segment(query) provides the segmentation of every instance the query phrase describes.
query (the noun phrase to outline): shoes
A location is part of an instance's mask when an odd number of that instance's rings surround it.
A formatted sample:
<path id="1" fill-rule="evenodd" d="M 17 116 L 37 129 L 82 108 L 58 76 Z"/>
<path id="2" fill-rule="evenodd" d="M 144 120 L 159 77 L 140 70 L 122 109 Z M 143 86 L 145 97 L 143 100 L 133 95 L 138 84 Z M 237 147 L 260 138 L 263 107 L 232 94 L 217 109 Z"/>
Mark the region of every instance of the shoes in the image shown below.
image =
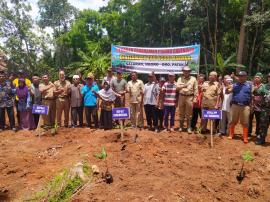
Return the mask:
<path id="1" fill-rule="evenodd" d="M 257 136 L 255 142 L 256 145 L 263 145 L 265 142 L 265 137 L 259 136 Z"/>
<path id="2" fill-rule="evenodd" d="M 0 128 L 0 132 L 3 132 L 5 130 L 1 129 Z"/>
<path id="3" fill-rule="evenodd" d="M 210 130 L 206 129 L 204 130 L 203 131 L 202 129 L 201 134 L 210 134 Z"/>
<path id="4" fill-rule="evenodd" d="M 180 127 L 178 130 L 180 132 L 184 131 L 182 130 L 184 129 Z"/>
<path id="5" fill-rule="evenodd" d="M 158 129 L 155 129 L 155 133 L 158 133 Z"/>
<path id="6" fill-rule="evenodd" d="M 13 127 L 15 128 L 12 128 L 12 131 L 17 132 L 17 128 Z"/>
<path id="7" fill-rule="evenodd" d="M 188 128 L 187 132 L 189 133 L 187 134 L 192 134 L 192 129 L 190 128 Z"/>
<path id="8" fill-rule="evenodd" d="M 174 128 L 170 128 L 170 132 L 174 132 L 176 130 Z"/>
<path id="9" fill-rule="evenodd" d="M 166 129 L 162 130 L 162 132 L 168 132 L 170 130 L 168 128 L 164 128 Z"/>

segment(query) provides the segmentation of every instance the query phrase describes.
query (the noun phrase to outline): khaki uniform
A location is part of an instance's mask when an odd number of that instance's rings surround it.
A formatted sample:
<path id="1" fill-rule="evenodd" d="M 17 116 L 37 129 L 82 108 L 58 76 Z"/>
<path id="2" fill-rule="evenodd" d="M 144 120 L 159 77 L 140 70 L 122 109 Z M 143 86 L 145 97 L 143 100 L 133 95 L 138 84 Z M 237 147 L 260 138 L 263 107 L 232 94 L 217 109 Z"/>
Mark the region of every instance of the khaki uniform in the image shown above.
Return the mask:
<path id="1" fill-rule="evenodd" d="M 202 109 L 209 110 L 214 110 L 218 100 L 218 97 L 221 93 L 221 88 L 219 83 L 215 81 L 216 82 L 214 82 L 207 81 L 203 83 L 202 88 Z M 202 123 L 201 126 L 202 131 L 205 131 L 207 126 L 207 119 L 203 119 L 201 123 Z"/>
<path id="2" fill-rule="evenodd" d="M 66 80 L 64 82 L 60 82 L 59 80 L 54 82 L 55 88 L 56 92 L 57 91 L 62 88 L 64 90 L 61 94 L 57 95 L 56 102 L 56 108 L 57 122 L 60 127 L 61 125 L 62 112 L 64 111 L 64 123 L 65 127 L 67 127 L 69 122 L 69 118 L 70 102 L 70 98 L 71 84 L 70 82 Z"/>
<path id="3" fill-rule="evenodd" d="M 129 80 L 127 89 L 128 89 L 130 97 L 130 102 L 131 118 L 131 122 L 134 127 L 136 124 L 136 117 L 139 112 L 137 126 L 142 127 L 143 127 L 143 117 L 142 94 L 144 90 L 144 85 L 142 81 L 141 80 L 137 80 L 135 81 L 130 81 Z"/>
<path id="4" fill-rule="evenodd" d="M 56 101 L 53 93 L 55 89 L 55 87 L 52 87 L 46 91 L 42 92 L 42 105 L 45 105 L 49 107 L 49 110 L 48 115 L 42 115 L 44 125 L 49 126 L 54 126 L 55 122 L 56 108 Z M 40 84 L 40 89 L 41 89 L 48 86 L 49 85 L 53 84 L 51 82 L 47 85 L 43 84 Z"/>
<path id="5" fill-rule="evenodd" d="M 240 119 L 240 123 L 245 127 L 248 127 L 249 122 L 250 110 L 250 106 L 243 106 L 232 104 L 230 112 L 231 118 L 231 125 L 236 125 Z"/>
<path id="6" fill-rule="evenodd" d="M 177 86 L 178 88 L 182 86 L 183 85 L 187 85 L 187 87 L 183 88 L 179 91 L 179 110 L 180 122 L 185 120 L 184 119 L 186 118 L 188 122 L 189 122 L 192 117 L 193 100 L 197 97 L 198 91 L 198 84 L 196 78 L 192 76 L 191 76 L 187 79 L 182 76 L 177 80 Z"/>

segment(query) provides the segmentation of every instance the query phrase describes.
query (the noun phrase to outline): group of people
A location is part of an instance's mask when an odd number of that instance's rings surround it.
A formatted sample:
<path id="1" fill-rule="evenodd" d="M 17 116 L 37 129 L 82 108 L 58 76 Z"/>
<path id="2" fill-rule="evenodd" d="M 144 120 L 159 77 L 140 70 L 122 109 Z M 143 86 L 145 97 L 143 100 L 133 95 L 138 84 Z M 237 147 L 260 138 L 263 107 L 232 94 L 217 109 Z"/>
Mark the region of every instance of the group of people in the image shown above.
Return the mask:
<path id="1" fill-rule="evenodd" d="M 45 105 L 49 107 L 48 114 L 42 115 L 43 127 L 54 127 L 55 124 L 66 127 L 83 127 L 83 116 L 85 112 L 86 126 L 95 128 L 112 129 L 114 124 L 120 123 L 112 120 L 112 107 L 129 107 L 131 114 L 130 120 L 132 127 L 144 128 L 143 112 L 144 109 L 148 130 L 158 131 L 175 131 L 175 116 L 177 106 L 179 113 L 179 132 L 186 131 L 190 134 L 191 132 L 208 133 L 207 124 L 207 119 L 202 119 L 200 126 L 196 128 L 198 117 L 202 117 L 202 110 L 210 110 L 217 109 L 222 110 L 222 119 L 214 123 L 214 132 L 219 135 L 227 135 L 231 140 L 234 136 L 236 124 L 240 121 L 243 128 L 243 140 L 246 144 L 252 133 L 252 122 L 255 115 L 256 121 L 255 143 L 260 145 L 264 144 L 268 129 L 270 118 L 270 74 L 268 74 L 268 84 L 263 84 L 263 74 L 257 73 L 252 81 L 247 81 L 247 72 L 241 71 L 236 75 L 219 77 L 215 71 L 209 73 L 208 81 L 203 74 L 197 74 L 197 78 L 191 75 L 191 69 L 186 65 L 181 76 L 176 81 L 176 74 L 168 72 L 167 78 L 161 76 L 157 78 L 154 72 L 148 74 L 148 81 L 144 84 L 142 80 L 138 79 L 136 71 L 131 73 L 131 80 L 127 82 L 122 76 L 122 71 L 117 69 L 115 77 L 110 67 L 100 85 L 95 79 L 91 72 L 83 79 L 79 72 L 72 77 L 72 82 L 66 79 L 64 70 L 59 71 L 59 80 L 51 82 L 48 74 L 43 74 L 41 78 L 37 75 L 33 75 L 32 81 L 26 78 L 23 71 L 18 71 L 18 78 L 10 78 L 4 71 L 0 71 L 0 130 L 4 130 L 6 126 L 5 121 L 5 111 L 7 112 L 11 129 L 15 131 L 19 129 L 34 129 L 40 124 L 40 116 L 32 113 L 32 105 Z M 15 127 L 14 106 L 16 106 L 17 120 L 19 127 Z M 64 112 L 64 119 L 62 124 L 62 116 Z M 69 119 L 71 113 L 71 122 Z M 100 107 L 100 115 L 98 112 Z"/>

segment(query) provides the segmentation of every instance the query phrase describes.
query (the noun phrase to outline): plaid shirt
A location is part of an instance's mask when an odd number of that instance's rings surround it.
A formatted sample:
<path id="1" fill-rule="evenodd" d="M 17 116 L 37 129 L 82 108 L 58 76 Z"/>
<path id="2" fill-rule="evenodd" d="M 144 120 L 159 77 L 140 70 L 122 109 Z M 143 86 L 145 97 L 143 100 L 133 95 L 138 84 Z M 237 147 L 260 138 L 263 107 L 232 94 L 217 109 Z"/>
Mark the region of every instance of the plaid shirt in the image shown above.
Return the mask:
<path id="1" fill-rule="evenodd" d="M 16 92 L 16 88 L 10 83 L 12 82 L 7 81 L 5 82 L 3 83 L 5 84 L 0 84 L 0 108 L 9 107 L 13 107 L 14 103 L 14 96 Z"/>

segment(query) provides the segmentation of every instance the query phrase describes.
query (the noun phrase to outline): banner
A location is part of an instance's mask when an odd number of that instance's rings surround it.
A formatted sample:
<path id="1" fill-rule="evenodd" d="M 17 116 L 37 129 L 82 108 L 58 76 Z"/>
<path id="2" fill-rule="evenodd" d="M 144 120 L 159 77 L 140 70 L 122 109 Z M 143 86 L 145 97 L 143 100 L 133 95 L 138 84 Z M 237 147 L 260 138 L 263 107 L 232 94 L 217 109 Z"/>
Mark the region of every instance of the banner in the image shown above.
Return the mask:
<path id="1" fill-rule="evenodd" d="M 115 71 L 119 69 L 125 72 L 130 72 L 134 71 L 140 73 L 149 73 L 154 72 L 157 74 L 167 74 L 170 72 L 177 74 L 182 73 L 182 68 L 185 66 L 189 66 L 194 74 L 199 72 L 200 50 L 200 45 L 185 46 L 181 47 L 158 48 L 133 47 L 112 45 L 112 57 L 111 61 L 113 70 Z"/>

